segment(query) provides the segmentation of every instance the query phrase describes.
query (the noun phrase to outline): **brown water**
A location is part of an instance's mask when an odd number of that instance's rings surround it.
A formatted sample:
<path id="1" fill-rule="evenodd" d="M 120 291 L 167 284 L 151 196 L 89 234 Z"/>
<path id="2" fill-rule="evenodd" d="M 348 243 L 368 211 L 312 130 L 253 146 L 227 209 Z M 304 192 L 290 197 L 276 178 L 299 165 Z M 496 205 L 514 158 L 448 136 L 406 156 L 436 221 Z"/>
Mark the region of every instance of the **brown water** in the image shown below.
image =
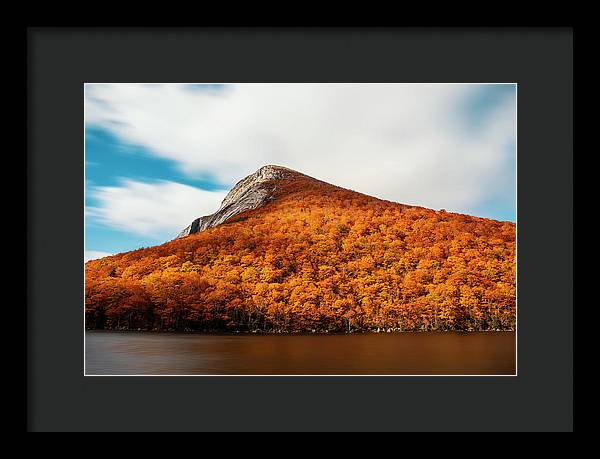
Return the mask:
<path id="1" fill-rule="evenodd" d="M 403 333 L 332 335 L 217 335 L 139 332 L 86 331 L 86 375 L 466 375 L 511 375 L 515 373 L 515 332 L 434 333 Z"/>

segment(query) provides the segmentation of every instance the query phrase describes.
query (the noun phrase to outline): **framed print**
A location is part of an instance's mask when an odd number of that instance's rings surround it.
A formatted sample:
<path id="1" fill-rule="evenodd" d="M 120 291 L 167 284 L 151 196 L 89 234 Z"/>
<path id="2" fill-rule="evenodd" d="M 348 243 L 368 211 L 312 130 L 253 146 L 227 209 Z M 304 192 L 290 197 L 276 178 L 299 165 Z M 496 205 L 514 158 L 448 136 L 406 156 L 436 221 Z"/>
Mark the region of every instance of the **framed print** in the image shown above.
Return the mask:
<path id="1" fill-rule="evenodd" d="M 573 51 L 572 30 L 456 29 L 37 29 L 28 30 L 29 74 L 29 280 L 28 326 L 29 430 L 38 431 L 572 431 L 572 133 Z"/>

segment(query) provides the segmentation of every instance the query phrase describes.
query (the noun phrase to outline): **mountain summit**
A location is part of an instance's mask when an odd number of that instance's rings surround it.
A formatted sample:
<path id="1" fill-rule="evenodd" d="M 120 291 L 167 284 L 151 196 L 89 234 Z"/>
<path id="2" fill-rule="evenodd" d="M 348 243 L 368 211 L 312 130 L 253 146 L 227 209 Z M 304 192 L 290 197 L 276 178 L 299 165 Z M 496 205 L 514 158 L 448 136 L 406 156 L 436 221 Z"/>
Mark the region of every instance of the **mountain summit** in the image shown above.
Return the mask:
<path id="1" fill-rule="evenodd" d="M 278 190 L 277 182 L 282 180 L 289 181 L 301 179 L 308 180 L 317 180 L 288 168 L 274 165 L 266 165 L 239 181 L 228 193 L 215 213 L 197 218 L 177 235 L 177 239 L 206 230 L 222 223 L 230 218 L 243 212 L 261 207 L 274 199 Z"/>
<path id="2" fill-rule="evenodd" d="M 154 247 L 149 247 L 90 261 L 85 264 L 86 327 L 99 329 L 297 332 L 302 331 L 325 332 L 386 331 L 515 330 L 516 248 L 515 224 L 391 202 L 339 187 L 283 167 L 265 166 L 237 183 L 214 214 L 198 218 L 175 239 Z"/>

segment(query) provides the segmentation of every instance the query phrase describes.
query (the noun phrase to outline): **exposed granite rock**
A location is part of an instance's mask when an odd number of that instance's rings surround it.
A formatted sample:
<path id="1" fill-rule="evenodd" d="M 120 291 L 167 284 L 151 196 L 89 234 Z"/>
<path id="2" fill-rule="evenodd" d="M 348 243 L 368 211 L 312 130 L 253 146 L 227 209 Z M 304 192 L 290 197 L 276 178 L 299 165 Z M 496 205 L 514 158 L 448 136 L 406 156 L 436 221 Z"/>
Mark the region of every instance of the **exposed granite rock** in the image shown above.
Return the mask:
<path id="1" fill-rule="evenodd" d="M 288 178 L 297 173 L 295 171 L 280 166 L 268 165 L 262 167 L 257 171 L 238 182 L 230 191 L 223 200 L 219 209 L 211 215 L 200 217 L 194 221 L 177 235 L 177 238 L 188 236 L 188 235 L 206 230 L 222 223 L 232 217 L 248 210 L 255 209 L 264 205 L 273 199 L 273 194 L 276 186 L 275 181 Z"/>

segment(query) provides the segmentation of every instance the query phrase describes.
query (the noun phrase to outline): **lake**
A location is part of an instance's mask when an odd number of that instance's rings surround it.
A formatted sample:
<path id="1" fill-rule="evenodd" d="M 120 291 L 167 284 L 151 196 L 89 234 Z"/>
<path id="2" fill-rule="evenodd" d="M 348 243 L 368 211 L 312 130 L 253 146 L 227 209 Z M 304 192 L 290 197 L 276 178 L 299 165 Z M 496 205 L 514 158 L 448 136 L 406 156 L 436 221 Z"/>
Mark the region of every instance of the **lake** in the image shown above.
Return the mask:
<path id="1" fill-rule="evenodd" d="M 511 375 L 515 373 L 515 332 L 373 333 L 341 335 L 269 335 L 247 334 L 220 335 L 188 333 L 86 331 L 86 375 L 429 375 Z"/>

